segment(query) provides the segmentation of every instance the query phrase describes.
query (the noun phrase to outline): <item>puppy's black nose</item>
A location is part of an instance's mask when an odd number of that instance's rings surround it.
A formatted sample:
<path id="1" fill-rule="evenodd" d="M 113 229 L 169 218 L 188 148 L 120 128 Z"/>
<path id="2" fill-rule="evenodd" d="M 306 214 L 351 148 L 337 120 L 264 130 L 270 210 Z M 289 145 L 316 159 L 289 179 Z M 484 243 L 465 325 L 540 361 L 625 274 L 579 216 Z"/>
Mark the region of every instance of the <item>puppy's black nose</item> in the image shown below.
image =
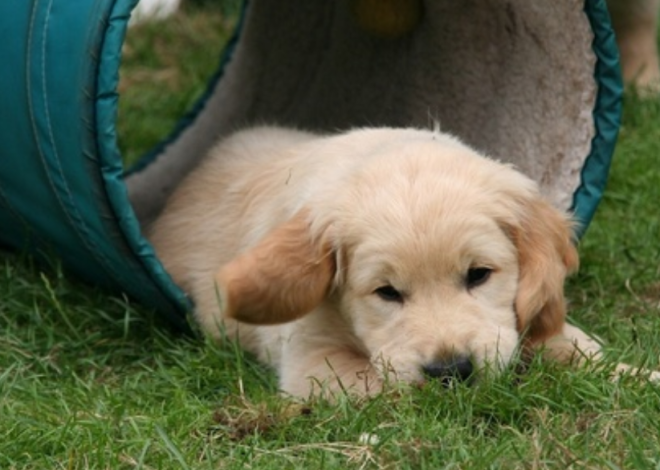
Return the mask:
<path id="1" fill-rule="evenodd" d="M 453 379 L 454 380 L 468 381 L 474 372 L 474 367 L 470 358 L 466 356 L 454 356 L 425 365 L 422 369 L 427 376 L 441 380 L 444 385 L 449 385 Z"/>

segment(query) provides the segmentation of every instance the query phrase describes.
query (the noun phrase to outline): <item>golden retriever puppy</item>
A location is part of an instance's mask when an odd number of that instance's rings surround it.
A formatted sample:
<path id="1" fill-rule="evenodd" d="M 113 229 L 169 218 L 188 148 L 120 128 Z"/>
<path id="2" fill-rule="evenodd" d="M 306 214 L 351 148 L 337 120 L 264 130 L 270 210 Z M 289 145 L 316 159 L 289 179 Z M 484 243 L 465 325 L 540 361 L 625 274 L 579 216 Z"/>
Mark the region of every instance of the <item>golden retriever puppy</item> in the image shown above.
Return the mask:
<path id="1" fill-rule="evenodd" d="M 660 68 L 658 64 L 657 36 L 658 10 L 660 6 L 660 0 L 607 0 L 619 49 L 624 80 L 646 90 L 658 90 L 660 86 Z"/>
<path id="2" fill-rule="evenodd" d="M 316 393 L 329 397 L 341 390 L 362 394 L 378 392 L 387 381 L 421 382 L 433 379 L 448 381 L 501 370 L 515 357 L 521 346 L 524 352 L 542 346 L 549 355 L 563 361 L 598 354 L 599 345 L 580 330 L 565 323 L 564 278 L 579 265 L 569 217 L 543 200 L 535 183 L 511 167 L 486 158 L 454 138 L 437 131 L 379 128 L 357 130 L 329 137 L 299 131 L 264 127 L 239 132 L 221 142 L 201 165 L 184 180 L 149 231 L 149 237 L 167 270 L 196 303 L 196 318 L 206 334 L 237 339 L 243 347 L 277 370 L 282 391 L 302 398 Z"/>

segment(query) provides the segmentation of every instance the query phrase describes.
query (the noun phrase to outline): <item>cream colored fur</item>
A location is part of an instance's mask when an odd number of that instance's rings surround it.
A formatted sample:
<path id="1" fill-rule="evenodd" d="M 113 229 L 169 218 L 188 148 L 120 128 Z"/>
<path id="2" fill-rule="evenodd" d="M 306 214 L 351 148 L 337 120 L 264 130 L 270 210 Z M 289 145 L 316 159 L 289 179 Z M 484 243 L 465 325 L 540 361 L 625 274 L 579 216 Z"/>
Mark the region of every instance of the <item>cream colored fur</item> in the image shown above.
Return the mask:
<path id="1" fill-rule="evenodd" d="M 193 297 L 200 326 L 209 336 L 237 338 L 242 346 L 278 371 L 282 391 L 303 398 L 315 393 L 330 396 L 342 388 L 362 395 L 379 391 L 387 380 L 424 381 L 423 366 L 468 356 L 479 371 L 499 371 L 513 359 L 520 345 L 527 352 L 544 345 L 547 354 L 563 361 L 598 355 L 599 344 L 576 328 L 565 324 L 564 277 L 578 266 L 569 217 L 551 207 L 540 196 L 536 184 L 511 167 L 483 157 L 451 136 L 438 132 L 410 129 L 363 129 L 328 137 L 299 131 L 264 127 L 239 132 L 221 142 L 177 189 L 148 233 L 158 255 L 177 283 Z M 395 288 L 401 298 L 388 297 L 384 286 Z M 480 273 L 490 273 L 476 283 L 467 279 Z"/>

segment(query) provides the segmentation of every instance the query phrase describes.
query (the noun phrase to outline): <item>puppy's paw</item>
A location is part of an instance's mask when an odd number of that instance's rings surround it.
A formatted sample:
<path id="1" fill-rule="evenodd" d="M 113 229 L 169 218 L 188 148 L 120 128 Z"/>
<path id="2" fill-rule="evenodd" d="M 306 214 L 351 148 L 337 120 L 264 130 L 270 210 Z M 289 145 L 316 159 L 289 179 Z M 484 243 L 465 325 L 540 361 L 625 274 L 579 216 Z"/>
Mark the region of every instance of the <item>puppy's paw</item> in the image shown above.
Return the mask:
<path id="1" fill-rule="evenodd" d="M 615 371 L 613 376 L 613 380 L 617 380 L 623 376 L 632 376 L 638 378 L 645 379 L 655 384 L 660 384 L 660 371 L 654 371 L 642 368 L 633 367 L 633 366 L 627 364 L 621 363 L 616 366 Z"/>
<path id="2" fill-rule="evenodd" d="M 359 397 L 376 395 L 382 391 L 384 384 L 382 380 L 368 362 L 355 364 L 355 367 L 334 367 L 328 359 L 324 364 L 318 364 L 315 370 L 308 370 L 298 374 L 281 373 L 280 388 L 285 394 L 302 399 L 317 398 L 333 401 L 344 394 Z"/>
<path id="3" fill-rule="evenodd" d="M 660 384 L 660 371 L 651 371 L 651 372 L 648 377 L 648 380 L 656 384 Z"/>

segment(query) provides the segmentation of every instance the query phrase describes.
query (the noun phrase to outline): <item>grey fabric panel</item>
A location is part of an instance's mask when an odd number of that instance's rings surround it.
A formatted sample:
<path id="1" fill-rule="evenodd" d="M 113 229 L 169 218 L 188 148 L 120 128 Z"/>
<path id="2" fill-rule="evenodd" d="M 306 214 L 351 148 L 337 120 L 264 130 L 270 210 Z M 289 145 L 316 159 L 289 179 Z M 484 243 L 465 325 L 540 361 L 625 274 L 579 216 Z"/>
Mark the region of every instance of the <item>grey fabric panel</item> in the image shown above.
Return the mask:
<path id="1" fill-rule="evenodd" d="M 217 138 L 239 128 L 255 123 L 280 124 L 315 130 L 331 131 L 356 126 L 382 125 L 430 127 L 436 119 L 444 130 L 457 135 L 468 143 L 498 159 L 512 163 L 539 182 L 544 193 L 559 207 L 569 209 L 595 132 L 592 113 L 595 105 L 597 86 L 594 79 L 595 56 L 592 50 L 593 33 L 581 1 L 532 2 L 525 0 L 426 0 L 422 21 L 410 35 L 397 39 L 379 39 L 360 29 L 351 14 L 349 0 L 318 2 L 255 0 L 249 3 L 241 38 L 223 76 L 195 122 L 174 141 L 154 163 L 129 178 L 128 187 L 136 212 L 144 223 L 153 218 L 176 183 L 193 167 Z"/>

